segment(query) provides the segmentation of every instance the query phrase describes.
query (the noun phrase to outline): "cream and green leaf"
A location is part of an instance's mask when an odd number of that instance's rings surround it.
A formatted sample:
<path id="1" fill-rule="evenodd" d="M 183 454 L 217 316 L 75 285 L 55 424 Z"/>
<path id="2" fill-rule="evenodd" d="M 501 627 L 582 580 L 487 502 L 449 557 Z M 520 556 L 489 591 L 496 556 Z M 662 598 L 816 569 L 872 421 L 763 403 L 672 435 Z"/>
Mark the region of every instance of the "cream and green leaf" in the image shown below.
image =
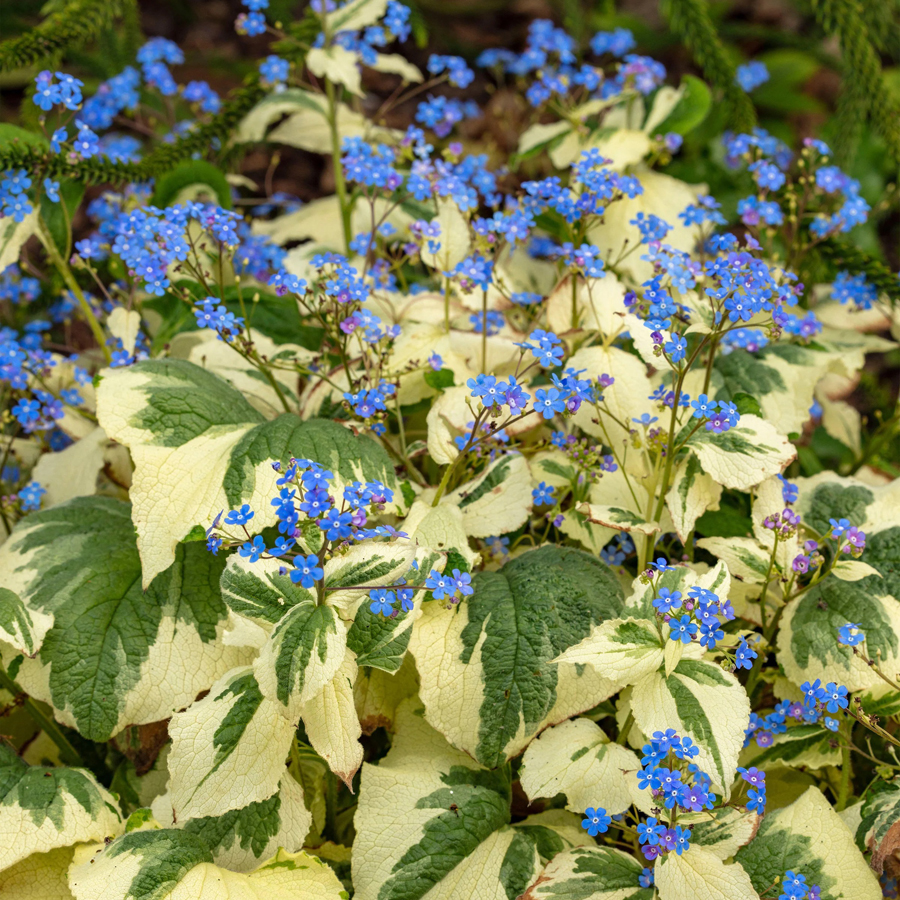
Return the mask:
<path id="1" fill-rule="evenodd" d="M 280 847 L 292 853 L 302 848 L 312 823 L 312 815 L 305 805 L 303 787 L 285 770 L 274 794 L 265 800 L 253 802 L 242 808 L 230 810 L 220 815 L 178 820 L 167 793 L 155 799 L 151 807 L 154 817 L 166 827 L 177 827 L 200 838 L 211 851 L 215 864 L 234 871 L 250 871 L 275 854 Z"/>
<path id="2" fill-rule="evenodd" d="M 550 861 L 524 894 L 523 900 L 654 900 L 655 892 L 653 888 L 641 888 L 638 881 L 643 869 L 642 863 L 632 856 L 610 847 L 592 846 L 583 846 L 561 852 Z"/>
<path id="3" fill-rule="evenodd" d="M 900 846 L 900 785 L 894 781 L 889 782 L 878 780 L 866 791 L 860 810 L 860 822 L 855 835 L 856 842 L 861 851 L 872 851 L 871 867 L 880 874 L 884 869 L 885 861 L 893 855 Z"/>
<path id="4" fill-rule="evenodd" d="M 710 850 L 700 847 L 693 847 L 688 851 L 680 855 L 669 853 L 655 866 L 655 882 L 660 900 L 683 900 L 687 898 L 701 898 L 705 900 L 758 900 L 758 895 L 747 873 L 739 863 L 726 863 Z"/>
<path id="5" fill-rule="evenodd" d="M 283 716 L 278 703 L 263 696 L 250 666 L 232 670 L 212 686 L 208 695 L 174 716 L 169 724 L 172 746 L 168 760 L 170 773 L 169 800 L 178 821 L 216 816 L 266 800 L 277 792 L 296 726 Z"/>
<path id="6" fill-rule="evenodd" d="M 570 663 L 554 664 L 550 661 L 588 636 L 591 626 L 623 612 L 622 590 L 608 566 L 582 551 L 550 546 L 524 553 L 495 572 L 479 572 L 473 579 L 474 594 L 458 605 L 450 606 L 432 601 L 424 604 L 421 618 L 415 624 L 410 646 L 422 679 L 420 690 L 428 721 L 454 744 L 488 767 L 499 766 L 522 750 L 542 728 L 592 707 L 612 694 L 616 685 L 587 667 Z"/>
<path id="7" fill-rule="evenodd" d="M 554 662 L 590 665 L 606 678 L 620 687 L 635 683 L 648 674 L 657 671 L 663 663 L 665 655 L 665 642 L 654 620 L 630 618 L 607 620 L 594 627 L 588 637 L 564 651 Z"/>
<path id="8" fill-rule="evenodd" d="M 699 460 L 695 455 L 689 454 L 679 464 L 675 470 L 671 487 L 666 496 L 666 504 L 680 540 L 685 541 L 693 530 L 698 518 L 708 510 L 718 509 L 723 487 L 713 478 L 703 470 Z"/>
<path id="9" fill-rule="evenodd" d="M 552 799 L 558 794 L 565 794 L 567 809 L 580 814 L 587 808 L 599 803 L 612 815 L 624 812 L 633 802 L 626 773 L 641 770 L 640 761 L 633 751 L 609 740 L 601 728 L 588 718 L 576 718 L 547 729 L 526 749 L 519 773 L 522 788 L 531 801 L 540 798 Z"/>
<path id="10" fill-rule="evenodd" d="M 473 900 L 509 900 L 523 893 L 550 857 L 581 842 L 577 817 L 559 811 L 511 825 L 511 784 L 508 769 L 488 770 L 452 746 L 425 722 L 420 708 L 409 700 L 399 708 L 393 747 L 377 765 L 365 764 L 362 775 L 352 865 L 353 882 L 358 900 L 440 900 L 463 897 Z"/>
<path id="11" fill-rule="evenodd" d="M 756 837 L 737 853 L 736 859 L 748 873 L 755 889 L 763 892 L 789 869 L 804 874 L 808 884 L 821 887 L 821 900 L 880 900 L 882 893 L 877 879 L 854 842 L 854 836 L 821 792 L 816 787 L 811 787 L 789 806 L 768 813 L 764 818 Z"/>
<path id="12" fill-rule="evenodd" d="M 796 450 L 787 438 L 777 432 L 770 422 L 751 414 L 741 416 L 738 426 L 722 434 L 699 430 L 694 433 L 687 445 L 698 458 L 703 469 L 717 484 L 733 489 L 748 490 L 766 479 L 781 472 L 796 456 Z"/>
<path id="13" fill-rule="evenodd" d="M 778 641 L 778 660 L 788 677 L 797 684 L 818 678 L 843 684 L 852 691 L 875 687 L 880 680 L 860 656 L 838 642 L 838 628 L 849 622 L 859 623 L 866 636 L 866 649 L 870 658 L 877 658 L 886 671 L 894 672 L 900 662 L 900 599 L 900 580 L 895 566 L 900 552 L 900 526 L 867 536 L 867 546 L 861 560 L 880 572 L 852 582 L 829 576 L 788 603 L 783 616 Z"/>
<path id="14" fill-rule="evenodd" d="M 77 850 L 69 875 L 69 887 L 76 900 L 220 900 L 227 897 L 243 900 L 346 900 L 347 895 L 333 870 L 320 860 L 303 852 L 293 854 L 282 851 L 249 873 L 233 872 L 214 864 L 212 852 L 199 836 L 180 829 L 156 829 L 130 832 L 105 847 L 88 846 Z"/>
<path id="15" fill-rule="evenodd" d="M 130 449 L 135 469 L 130 493 L 145 586 L 172 562 L 178 543 L 196 526 L 207 528 L 219 512 L 247 503 L 257 512 L 253 522 L 256 531 L 276 523 L 275 513 L 269 502 L 277 491 L 273 460 L 287 465 L 291 457 L 313 459 L 336 475 L 335 491 L 355 480 L 380 480 L 393 489 L 397 487 L 393 468 L 385 451 L 369 438 L 357 436 L 336 422 L 313 419 L 305 422 L 289 413 L 267 421 L 242 395 L 221 378 L 190 362 L 168 359 L 142 361 L 131 367 L 104 371 L 97 389 L 98 420 L 109 436 Z"/>
<path id="16" fill-rule="evenodd" d="M 224 564 L 197 542 L 177 546 L 173 562 L 144 589 L 129 504 L 114 499 L 94 496 L 78 498 L 33 514 L 19 524 L 0 550 L 0 578 L 8 591 L 0 600 L 0 609 L 18 610 L 30 620 L 35 659 L 24 658 L 16 676 L 21 686 L 33 696 L 52 704 L 62 721 L 75 725 L 84 737 L 103 742 L 127 724 L 141 724 L 165 719 L 205 690 L 228 669 L 250 658 L 249 649 L 222 644 L 229 613 L 217 586 Z M 10 642 L 3 650 L 4 659 L 23 650 L 24 634 L 21 640 Z M 0 641 L 13 636 L 3 629 Z"/>
<path id="17" fill-rule="evenodd" d="M 10 745 L 0 741 L 0 872 L 24 860 L 32 854 L 43 853 L 80 842 L 99 841 L 116 837 L 124 828 L 115 797 L 99 784 L 91 773 L 85 770 L 61 767 L 30 766 L 18 756 Z"/>
<path id="18" fill-rule="evenodd" d="M 750 706 L 746 691 L 734 675 L 715 663 L 707 660 L 683 658 L 667 678 L 663 670 L 649 674 L 634 685 L 631 701 L 636 724 L 646 734 L 672 727 L 682 737 L 691 737 L 701 751 L 694 761 L 700 769 L 710 775 L 714 786 L 727 795 L 731 788 L 750 715 Z"/>

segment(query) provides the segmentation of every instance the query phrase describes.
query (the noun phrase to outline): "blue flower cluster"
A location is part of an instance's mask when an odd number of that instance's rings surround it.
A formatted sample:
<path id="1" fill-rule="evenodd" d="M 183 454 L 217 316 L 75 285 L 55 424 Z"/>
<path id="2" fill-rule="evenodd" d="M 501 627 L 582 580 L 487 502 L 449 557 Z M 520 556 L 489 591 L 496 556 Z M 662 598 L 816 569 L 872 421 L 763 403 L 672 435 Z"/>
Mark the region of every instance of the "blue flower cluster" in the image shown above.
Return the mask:
<path id="1" fill-rule="evenodd" d="M 840 723 L 832 716 L 840 710 L 848 708 L 847 688 L 830 681 L 824 687 L 817 678 L 814 682 L 805 682 L 800 686 L 804 696 L 802 701 L 783 700 L 777 704 L 772 712 L 763 717 L 754 712 L 751 713 L 749 725 L 745 732 L 745 747 L 753 740 L 761 748 L 771 747 L 774 742 L 774 736 L 787 732 L 789 720 L 806 724 L 821 723 L 831 731 L 837 731 Z"/>
<path id="2" fill-rule="evenodd" d="M 340 507 L 331 493 L 334 474 L 311 460 L 292 458 L 286 470 L 278 461 L 272 467 L 279 474 L 275 482 L 280 491 L 272 500 L 279 533 L 273 546 L 267 546 L 262 534 L 252 537 L 246 526 L 256 515 L 247 504 L 224 515 L 220 513 L 207 531 L 207 548 L 215 555 L 223 546 L 238 547 L 240 555 L 252 563 L 262 558 L 293 558 L 294 568 L 290 573 L 291 580 L 309 589 L 323 577 L 321 563 L 329 546 L 372 539 L 407 537 L 387 524 L 368 528 L 368 516 L 382 511 L 393 499 L 393 492 L 380 482 L 355 482 L 344 488 Z M 314 523 L 322 534 L 322 542 L 317 555 L 302 550 L 310 538 L 301 528 L 301 515 L 304 522 Z M 246 540 L 223 529 L 222 525 L 240 527 Z"/>
<path id="3" fill-rule="evenodd" d="M 735 619 L 735 612 L 729 600 L 722 600 L 713 591 L 697 586 L 689 588 L 687 597 L 683 597 L 682 592 L 664 587 L 658 589 L 652 603 L 658 617 L 670 626 L 669 640 L 689 644 L 696 640 L 707 650 L 713 650 L 725 637 L 721 624 Z"/>

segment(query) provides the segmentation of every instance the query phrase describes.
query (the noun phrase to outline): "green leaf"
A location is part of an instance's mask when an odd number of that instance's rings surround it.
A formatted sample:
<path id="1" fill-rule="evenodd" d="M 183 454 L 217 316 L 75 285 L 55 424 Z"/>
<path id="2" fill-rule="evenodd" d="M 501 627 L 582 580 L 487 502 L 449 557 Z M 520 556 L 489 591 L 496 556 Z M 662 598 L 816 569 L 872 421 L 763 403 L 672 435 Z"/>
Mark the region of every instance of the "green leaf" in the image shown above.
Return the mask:
<path id="1" fill-rule="evenodd" d="M 553 665 L 550 661 L 587 636 L 593 624 L 623 613 L 622 591 L 611 569 L 594 557 L 577 550 L 550 546 L 528 552 L 493 572 L 479 572 L 473 579 L 474 594 L 450 609 L 439 603 L 425 603 L 410 646 L 421 675 L 421 694 L 430 723 L 485 766 L 496 767 L 519 752 L 546 725 L 592 707 L 612 694 L 613 684 L 590 669 L 572 664 Z"/>
<path id="2" fill-rule="evenodd" d="M 130 449 L 135 469 L 130 493 L 146 585 L 153 576 L 170 565 L 179 542 L 196 524 L 208 529 L 218 512 L 248 503 L 257 513 L 252 523 L 258 531 L 277 523 L 270 501 L 277 491 L 273 460 L 288 466 L 290 458 L 311 458 L 333 472 L 336 478 L 332 490 L 339 496 L 344 485 L 357 480 L 379 480 L 396 490 L 396 478 L 388 455 L 372 438 L 358 436 L 335 422 L 316 419 L 304 421 L 292 414 L 283 414 L 268 422 L 228 382 L 189 362 L 168 359 L 144 361 L 126 369 L 107 370 L 101 377 L 97 395 L 98 417 L 107 434 Z"/>
<path id="3" fill-rule="evenodd" d="M 172 564 L 151 581 L 146 591 L 141 590 L 141 568 L 128 504 L 110 498 L 87 496 L 33 514 L 20 522 L 0 551 L 0 579 L 17 595 L 31 616 L 49 626 L 35 659 L 24 659 L 17 677 L 24 690 L 54 706 L 62 720 L 74 724 L 85 737 L 103 742 L 126 725 L 163 720 L 205 690 L 227 669 L 248 657 L 248 649 L 221 645 L 228 613 L 217 586 L 224 563 L 196 543 L 177 546 Z"/>
<path id="4" fill-rule="evenodd" d="M 673 132 L 683 135 L 687 134 L 702 123 L 707 116 L 712 106 L 712 96 L 709 88 L 704 81 L 694 76 L 687 74 L 682 76 L 682 85 L 684 89 L 684 94 L 663 122 L 655 129 L 655 133 L 662 134 Z"/>
<path id="5" fill-rule="evenodd" d="M 452 747 L 422 719 L 421 710 L 407 700 L 398 711 L 395 737 L 389 754 L 377 765 L 364 764 L 358 806 L 354 820 L 357 833 L 352 858 L 353 882 L 358 900 L 418 900 L 422 898 L 483 897 L 516 898 L 531 884 L 546 856 L 581 842 L 577 817 L 564 813 L 548 823 L 532 819 L 510 827 L 511 786 L 507 770 L 489 771 Z"/>
<path id="6" fill-rule="evenodd" d="M 755 889 L 762 893 L 789 869 L 804 874 L 808 884 L 820 886 L 822 900 L 881 900 L 881 890 L 876 877 L 855 845 L 853 835 L 818 789 L 811 787 L 791 805 L 766 814 L 755 838 L 737 853 L 736 859 L 748 873 Z"/>
<path id="7" fill-rule="evenodd" d="M 763 417 L 763 413 L 759 403 L 751 394 L 740 392 L 733 394 L 732 401 L 737 406 L 738 412 L 742 415 L 754 415 L 758 417 Z"/>
<path id="8" fill-rule="evenodd" d="M 0 148 L 6 148 L 12 145 L 16 142 L 29 146 L 44 149 L 49 147 L 49 143 L 45 137 L 39 133 L 27 130 L 11 123 L 4 122 L 0 124 Z"/>
<path id="9" fill-rule="evenodd" d="M 429 370 L 424 375 L 424 381 L 430 387 L 436 390 L 441 390 L 454 386 L 454 375 L 452 370 L 448 368 L 444 368 L 438 371 Z"/>
<path id="10" fill-rule="evenodd" d="M 124 826 L 114 797 L 86 770 L 58 767 L 30 766 L 20 758 L 12 747 L 0 742 L 0 871 L 35 853 L 41 853 L 83 841 L 101 841 L 120 834 Z"/>
<path id="11" fill-rule="evenodd" d="M 155 206 L 162 208 L 190 199 L 195 200 L 199 194 L 203 193 L 217 200 L 219 206 L 228 210 L 232 209 L 232 199 L 231 188 L 222 171 L 212 164 L 203 160 L 189 160 L 181 163 L 158 179 L 151 202 Z"/>

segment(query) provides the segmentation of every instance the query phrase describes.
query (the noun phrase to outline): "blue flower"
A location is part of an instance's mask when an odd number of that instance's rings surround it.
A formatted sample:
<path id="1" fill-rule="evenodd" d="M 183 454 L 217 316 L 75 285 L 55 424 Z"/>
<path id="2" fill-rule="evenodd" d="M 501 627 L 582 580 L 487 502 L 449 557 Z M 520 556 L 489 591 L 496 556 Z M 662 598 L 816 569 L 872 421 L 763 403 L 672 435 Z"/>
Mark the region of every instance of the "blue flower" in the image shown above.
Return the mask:
<path id="1" fill-rule="evenodd" d="M 611 817 L 606 814 L 606 810 L 602 808 L 588 808 L 585 812 L 585 818 L 582 822 L 582 828 L 586 830 L 590 836 L 596 836 L 597 834 L 606 832 L 611 822 Z"/>
<path id="2" fill-rule="evenodd" d="M 838 629 L 838 642 L 843 645 L 852 647 L 862 643 L 865 639 L 865 634 L 860 630 L 862 626 L 858 623 L 848 623 Z"/>
<path id="3" fill-rule="evenodd" d="M 455 590 L 452 580 L 448 577 L 443 575 L 436 570 L 432 570 L 425 583 L 425 587 L 431 590 L 433 598 L 439 600 L 443 600 L 448 594 L 453 597 Z"/>
<path id="4" fill-rule="evenodd" d="M 251 542 L 246 542 L 240 547 L 239 551 L 240 557 L 248 558 L 250 563 L 255 563 L 266 551 L 264 540 L 261 535 L 256 535 Z"/>
<path id="5" fill-rule="evenodd" d="M 310 589 L 314 587 L 316 581 L 321 580 L 324 576 L 324 570 L 319 565 L 319 561 L 317 555 L 308 555 L 307 557 L 299 556 L 294 560 L 294 564 L 295 568 L 290 572 L 290 578 L 293 583 L 299 583 L 303 588 Z"/>
<path id="6" fill-rule="evenodd" d="M 691 837 L 691 830 L 687 828 L 682 828 L 676 825 L 674 832 L 675 851 L 677 855 L 681 855 L 684 851 L 688 850 L 690 846 L 689 842 Z"/>
<path id="7" fill-rule="evenodd" d="M 394 613 L 393 604 L 396 600 L 396 596 L 394 592 L 383 589 L 374 589 L 369 592 L 369 596 L 371 601 L 370 608 L 371 612 L 377 615 L 381 615 L 388 617 Z"/>
<path id="8" fill-rule="evenodd" d="M 746 64 L 738 66 L 735 78 L 736 83 L 746 92 L 750 92 L 769 80 L 769 73 L 765 64 L 757 59 Z"/>
<path id="9" fill-rule="evenodd" d="M 682 595 L 680 591 L 671 591 L 667 588 L 661 588 L 657 597 L 652 601 L 653 605 L 660 613 L 667 614 L 672 610 L 681 608 L 682 604 Z"/>
<path id="10" fill-rule="evenodd" d="M 453 569 L 452 574 L 452 583 L 455 590 L 463 596 L 470 596 L 474 593 L 474 589 L 471 585 L 471 575 L 458 569 Z"/>
<path id="11" fill-rule="evenodd" d="M 758 655 L 756 651 L 748 644 L 745 638 L 742 638 L 741 642 L 735 652 L 735 664 L 737 669 L 752 669 L 752 662 Z"/>
<path id="12" fill-rule="evenodd" d="M 565 401 L 561 399 L 560 392 L 554 388 L 550 388 L 547 390 L 539 389 L 535 392 L 534 409 L 542 414 L 543 418 L 548 420 L 553 418 L 554 414 L 563 412 L 565 409 Z"/>
<path id="13" fill-rule="evenodd" d="M 554 498 L 555 488 L 542 481 L 532 491 L 535 506 L 549 505 L 554 502 Z"/>
<path id="14" fill-rule="evenodd" d="M 254 517 L 254 513 L 250 508 L 248 504 L 243 504 L 240 510 L 232 510 L 225 516 L 225 524 L 232 525 L 244 525 Z"/>
<path id="15" fill-rule="evenodd" d="M 677 622 L 673 620 L 670 624 L 671 629 L 670 640 L 675 641 L 680 641 L 686 644 L 691 643 L 693 636 L 697 634 L 698 628 L 689 615 L 685 614 Z"/>
<path id="16" fill-rule="evenodd" d="M 677 363 L 684 359 L 687 348 L 687 341 L 682 337 L 678 336 L 674 336 L 671 340 L 665 343 L 664 348 L 672 363 Z"/>
<path id="17" fill-rule="evenodd" d="M 659 844 L 659 838 L 665 830 L 665 826 L 659 824 L 657 819 L 653 817 L 649 817 L 645 823 L 640 823 L 637 828 L 637 832 L 639 837 L 639 843 L 642 845 L 646 844 L 651 846 L 655 846 Z"/>
<path id="18" fill-rule="evenodd" d="M 23 511 L 33 511 L 40 508 L 41 498 L 46 492 L 45 488 L 35 481 L 31 481 L 18 491 L 18 495 Z"/>
<path id="19" fill-rule="evenodd" d="M 764 810 L 766 802 L 766 792 L 764 786 L 757 789 L 752 789 L 748 791 L 748 796 L 747 809 L 762 814 Z"/>
<path id="20" fill-rule="evenodd" d="M 343 540 L 351 536 L 352 530 L 353 513 L 348 512 L 339 513 L 337 509 L 331 508 L 326 515 L 319 519 L 318 524 L 319 528 L 326 533 L 326 537 L 330 540 Z"/>
<path id="21" fill-rule="evenodd" d="M 55 203 L 60 201 L 59 190 L 59 181 L 54 181 L 48 177 L 44 179 L 43 184 L 45 194 L 50 201 Z"/>
<path id="22" fill-rule="evenodd" d="M 834 682 L 829 682 L 825 687 L 824 693 L 822 700 L 824 701 L 826 710 L 833 714 L 838 712 L 838 709 L 846 709 L 848 705 L 847 695 L 848 691 L 845 686 L 839 686 Z"/>

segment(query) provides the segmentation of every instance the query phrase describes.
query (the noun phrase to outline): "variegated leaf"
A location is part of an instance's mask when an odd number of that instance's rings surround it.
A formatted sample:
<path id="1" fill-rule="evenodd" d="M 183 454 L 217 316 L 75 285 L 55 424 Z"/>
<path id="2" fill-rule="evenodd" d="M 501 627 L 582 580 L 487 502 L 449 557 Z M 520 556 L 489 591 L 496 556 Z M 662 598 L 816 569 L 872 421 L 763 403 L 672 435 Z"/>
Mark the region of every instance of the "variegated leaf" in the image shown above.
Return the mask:
<path id="1" fill-rule="evenodd" d="M 820 886 L 822 900 L 880 900 L 882 893 L 876 877 L 855 845 L 853 835 L 820 791 L 811 786 L 804 794 L 788 806 L 769 813 L 765 816 L 756 837 L 737 853 L 737 861 L 744 867 L 757 891 L 763 892 L 789 869 L 804 874 L 808 884 Z"/>
<path id="2" fill-rule="evenodd" d="M 694 762 L 712 778 L 712 784 L 727 795 L 732 785 L 750 714 L 750 705 L 746 692 L 735 676 L 711 661 L 683 658 L 668 678 L 662 671 L 646 676 L 634 686 L 631 701 L 636 723 L 646 735 L 672 727 L 680 736 L 690 736 L 701 750 Z"/>
<path id="3" fill-rule="evenodd" d="M 160 721 L 188 703 L 230 668 L 250 658 L 252 650 L 222 644 L 229 614 L 217 586 L 224 563 L 196 543 L 178 545 L 172 565 L 154 578 L 146 591 L 141 590 L 141 570 L 128 503 L 97 496 L 78 498 L 24 518 L 0 550 L 0 578 L 30 614 L 34 627 L 46 632 L 35 659 L 24 659 L 16 678 L 27 692 L 52 704 L 63 721 L 75 725 L 85 737 L 103 742 L 126 725 Z"/>
<path id="4" fill-rule="evenodd" d="M 365 764 L 362 775 L 359 805 L 354 819 L 357 832 L 352 859 L 354 886 L 358 900 L 377 900 L 384 897 L 404 897 L 410 900 L 452 900 L 463 897 L 479 900 L 508 900 L 521 894 L 533 880 L 546 858 L 572 846 L 581 839 L 576 818 L 558 810 L 552 819 L 536 817 L 510 827 L 511 786 L 504 772 L 485 770 L 465 754 L 449 746 L 444 738 L 424 721 L 420 709 L 408 700 L 399 710 L 393 747 L 378 765 Z"/>
<path id="5" fill-rule="evenodd" d="M 523 895 L 523 900 L 654 900 L 655 889 L 640 887 L 638 880 L 643 870 L 643 863 L 636 858 L 611 847 L 599 846 L 584 846 L 565 851 L 557 855 L 544 869 Z"/>
<path id="6" fill-rule="evenodd" d="M 419 669 L 427 720 L 453 743 L 487 766 L 496 766 L 520 752 L 543 727 L 594 706 L 613 692 L 615 685 L 589 668 L 567 663 L 553 665 L 550 661 L 587 636 L 592 625 L 622 613 L 621 589 L 607 565 L 581 551 L 555 547 L 546 547 L 520 555 L 496 572 L 479 572 L 473 579 L 474 594 L 451 608 L 434 601 L 424 604 L 422 617 L 416 622 L 410 647 Z M 455 684 L 452 691 L 445 690 L 448 683 Z"/>
<path id="7" fill-rule="evenodd" d="M 612 815 L 623 812 L 631 806 L 633 799 L 624 773 L 641 770 L 640 761 L 633 751 L 609 740 L 602 730 L 590 719 L 578 718 L 547 729 L 526 749 L 520 771 L 520 782 L 529 799 L 552 798 L 561 792 L 567 796 L 567 809 L 580 815 L 588 807 L 599 805 Z"/>
<path id="8" fill-rule="evenodd" d="M 346 900 L 346 892 L 331 868 L 316 858 L 303 852 L 292 854 L 282 851 L 247 875 L 215 866 L 211 851 L 199 837 L 182 829 L 132 831 L 105 847 L 89 846 L 77 851 L 69 876 L 69 886 L 76 900 L 222 900 L 226 898 L 245 900 L 292 900 L 297 897 L 312 900 Z"/>
<path id="9" fill-rule="evenodd" d="M 91 773 L 85 770 L 61 767 L 28 766 L 7 743 L 0 743 L 0 872 L 26 859 L 32 854 L 41 854 L 79 842 L 98 841 L 114 837 L 121 833 L 124 827 L 115 797 L 99 784 Z"/>
<path id="10" fill-rule="evenodd" d="M 168 762 L 170 772 L 169 799 L 177 820 L 200 819 L 223 814 L 268 799 L 277 791 L 295 728 L 281 713 L 277 702 L 264 698 L 250 666 L 233 670 L 213 685 L 208 695 L 172 718 L 169 728 L 173 743 Z"/>
<path id="11" fill-rule="evenodd" d="M 142 361 L 131 367 L 104 371 L 97 393 L 98 418 L 109 436 L 130 449 L 135 466 L 131 495 L 145 586 L 172 562 L 178 542 L 196 526 L 207 528 L 220 511 L 248 503 L 257 512 L 252 524 L 259 529 L 276 524 L 276 514 L 269 501 L 277 492 L 273 460 L 287 465 L 291 457 L 312 459 L 335 473 L 335 493 L 339 493 L 343 485 L 356 480 L 380 480 L 393 490 L 397 483 L 387 454 L 371 438 L 357 437 L 338 423 L 315 419 L 304 422 L 288 413 L 269 422 L 224 380 L 194 364 L 180 360 L 162 359 Z"/>
<path id="12" fill-rule="evenodd" d="M 710 475 L 719 485 L 740 490 L 747 490 L 768 478 L 781 472 L 796 456 L 796 451 L 792 444 L 767 421 L 750 414 L 741 416 L 739 425 L 719 435 L 698 429 L 687 444 L 699 459 L 704 471 Z"/>
<path id="13" fill-rule="evenodd" d="M 160 795 L 152 805 L 153 816 L 165 827 L 179 828 L 200 838 L 210 850 L 215 864 L 233 871 L 248 872 L 275 854 L 281 848 L 293 853 L 300 850 L 312 823 L 312 816 L 305 805 L 303 789 L 293 777 L 285 771 L 274 794 L 265 800 L 253 802 L 242 808 L 230 810 L 220 815 L 179 820 L 168 795 Z"/>

